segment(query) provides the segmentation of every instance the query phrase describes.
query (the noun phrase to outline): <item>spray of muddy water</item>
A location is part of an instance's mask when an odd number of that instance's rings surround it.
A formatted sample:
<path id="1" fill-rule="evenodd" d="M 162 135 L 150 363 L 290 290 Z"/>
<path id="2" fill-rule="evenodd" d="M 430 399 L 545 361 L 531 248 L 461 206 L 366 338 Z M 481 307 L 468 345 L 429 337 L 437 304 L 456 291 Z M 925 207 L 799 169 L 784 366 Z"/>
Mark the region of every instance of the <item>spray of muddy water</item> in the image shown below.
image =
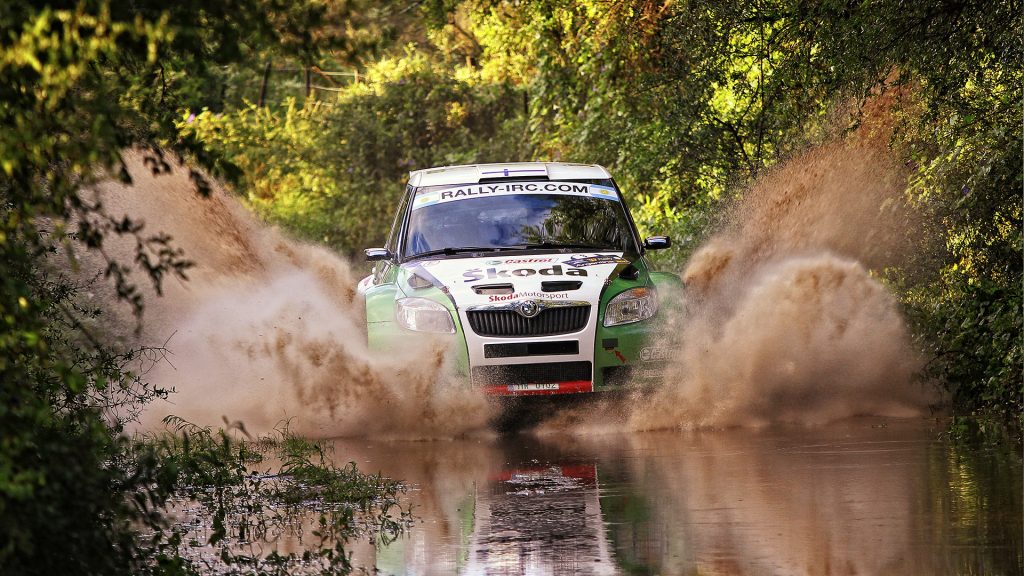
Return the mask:
<path id="1" fill-rule="evenodd" d="M 904 264 L 919 245 L 912 215 L 901 200 L 907 176 L 890 158 L 886 120 L 872 115 L 856 133 L 796 157 L 757 182 L 734 207 L 725 226 L 694 254 L 682 273 L 687 289 L 687 311 L 681 322 L 682 353 L 670 368 L 668 384 L 651 397 L 642 398 L 630 413 L 629 424 L 636 428 L 759 425 L 772 422 L 820 423 L 856 415 L 909 416 L 920 414 L 933 399 L 922 384 L 914 380 L 922 365 L 894 296 L 868 272 Z"/>
<path id="2" fill-rule="evenodd" d="M 297 242 L 258 222 L 239 203 L 216 186 L 209 198 L 198 198 L 184 168 L 155 177 L 136 154 L 130 153 L 125 157 L 134 182 L 132 187 L 108 182 L 85 194 L 100 197 L 109 213 L 144 220 L 149 231 L 164 231 L 195 263 L 187 282 L 167 281 L 163 298 L 147 293 L 142 335 L 133 334 L 134 321 L 121 309 L 104 321 L 109 336 L 134 344 L 166 344 L 168 361 L 153 365 L 146 377 L 151 383 L 176 390 L 168 402 L 154 402 L 144 412 L 143 427 L 154 428 L 170 413 L 202 425 L 223 425 L 224 419 L 243 422 L 249 432 L 263 432 L 288 419 L 290 430 L 313 438 L 367 434 L 410 438 L 451 437 L 486 427 L 489 409 L 484 398 L 448 377 L 447 355 L 441 345 L 425 337 L 419 349 L 390 351 L 385 359 L 369 354 L 365 342 L 362 302 L 354 291 L 358 278 L 348 263 L 323 248 Z M 132 245 L 114 241 L 108 249 L 123 260 L 130 259 Z M 108 305 L 114 298 L 101 289 L 92 298 Z"/>
<path id="3" fill-rule="evenodd" d="M 894 163 L 887 145 L 891 134 L 886 114 L 872 113 L 855 133 L 791 159 L 752 185 L 732 207 L 722 227 L 696 251 L 681 273 L 686 287 L 685 311 L 672 322 L 682 347 L 669 366 L 667 384 L 653 394 L 638 394 L 623 405 L 609 405 L 598 411 L 562 413 L 542 426 L 541 430 L 601 431 L 610 426 L 635 430 L 763 425 L 774 422 L 818 424 L 858 415 L 905 416 L 922 415 L 935 400 L 931 387 L 916 380 L 922 366 L 895 297 L 870 272 L 908 264 L 923 245 L 913 213 L 903 201 L 907 173 Z"/>

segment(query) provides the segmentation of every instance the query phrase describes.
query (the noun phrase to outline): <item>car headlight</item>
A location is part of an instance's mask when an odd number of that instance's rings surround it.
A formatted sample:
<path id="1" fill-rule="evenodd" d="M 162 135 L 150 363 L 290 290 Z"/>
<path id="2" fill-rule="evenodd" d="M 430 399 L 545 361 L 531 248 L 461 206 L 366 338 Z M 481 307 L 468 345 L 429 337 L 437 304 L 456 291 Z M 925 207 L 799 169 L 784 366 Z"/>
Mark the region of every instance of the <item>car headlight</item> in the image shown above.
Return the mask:
<path id="1" fill-rule="evenodd" d="M 653 288 L 641 287 L 627 290 L 611 299 L 606 307 L 603 324 L 606 327 L 637 322 L 648 319 L 654 316 L 658 308 L 657 293 Z"/>
<path id="2" fill-rule="evenodd" d="M 396 319 L 399 325 L 406 329 L 414 331 L 442 333 L 454 333 L 455 329 L 451 313 L 442 304 L 425 298 L 409 297 L 396 300 Z"/>

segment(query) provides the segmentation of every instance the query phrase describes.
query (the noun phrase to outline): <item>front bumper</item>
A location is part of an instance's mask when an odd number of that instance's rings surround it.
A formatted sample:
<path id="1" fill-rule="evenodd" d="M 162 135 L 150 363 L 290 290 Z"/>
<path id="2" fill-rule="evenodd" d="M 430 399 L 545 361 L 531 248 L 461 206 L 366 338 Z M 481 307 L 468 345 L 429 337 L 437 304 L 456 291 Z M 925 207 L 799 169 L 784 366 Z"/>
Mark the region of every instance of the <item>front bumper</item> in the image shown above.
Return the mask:
<path id="1" fill-rule="evenodd" d="M 448 336 L 455 369 L 470 385 L 492 396 L 529 396 L 590 393 L 658 385 L 674 349 L 657 317 L 639 323 L 608 327 L 602 326 L 594 313 L 584 329 L 574 333 L 535 337 L 481 337 L 469 329 L 465 312 L 460 312 L 455 334 Z M 385 327 L 379 325 L 370 331 L 370 347 L 383 351 L 408 348 L 402 342 L 413 342 L 424 335 L 405 330 L 392 323 Z"/>
<path id="2" fill-rule="evenodd" d="M 508 343 L 544 349 L 552 344 L 570 341 L 579 345 L 579 354 L 549 355 L 527 355 L 514 358 L 486 358 L 483 364 L 473 364 L 474 349 L 469 348 L 466 353 L 470 363 L 467 373 L 473 386 L 480 387 L 489 395 L 502 396 L 523 396 L 569 394 L 621 390 L 632 387 L 655 386 L 663 380 L 664 372 L 674 353 L 674 347 L 659 329 L 655 318 L 648 321 L 607 328 L 599 325 L 579 333 L 526 340 L 518 339 L 503 339 Z M 476 345 L 483 350 L 492 343 L 480 341 L 471 333 L 466 340 L 467 348 Z"/>

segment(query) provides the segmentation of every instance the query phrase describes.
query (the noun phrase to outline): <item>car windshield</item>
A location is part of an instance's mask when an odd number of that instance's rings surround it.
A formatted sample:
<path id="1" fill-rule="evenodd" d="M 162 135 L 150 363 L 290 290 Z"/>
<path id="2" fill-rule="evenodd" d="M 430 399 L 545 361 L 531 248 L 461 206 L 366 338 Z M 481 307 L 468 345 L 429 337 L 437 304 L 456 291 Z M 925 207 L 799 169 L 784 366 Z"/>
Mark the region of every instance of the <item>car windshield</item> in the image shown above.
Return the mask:
<path id="1" fill-rule="evenodd" d="M 635 252 L 635 242 L 627 216 L 615 190 L 611 186 L 583 183 L 535 182 L 531 183 L 506 183 L 426 188 L 417 191 L 406 233 L 404 252 L 406 258 L 442 251 L 452 252 L 461 248 L 492 249 L 568 248 L 630 252 Z"/>

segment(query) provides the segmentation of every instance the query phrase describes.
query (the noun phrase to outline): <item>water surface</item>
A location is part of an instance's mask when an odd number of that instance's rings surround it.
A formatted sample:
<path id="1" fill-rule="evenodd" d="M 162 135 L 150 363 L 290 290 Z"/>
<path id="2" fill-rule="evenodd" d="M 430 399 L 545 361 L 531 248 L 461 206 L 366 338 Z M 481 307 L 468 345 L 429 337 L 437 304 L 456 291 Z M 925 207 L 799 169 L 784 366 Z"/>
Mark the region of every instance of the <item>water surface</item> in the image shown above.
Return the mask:
<path id="1" fill-rule="evenodd" d="M 932 420 L 855 419 L 827 426 L 629 434 L 523 434 L 498 439 L 408 443 L 337 440 L 335 456 L 356 461 L 365 472 L 377 471 L 408 482 L 416 522 L 407 535 L 389 546 L 355 543 L 355 562 L 390 574 L 1023 574 L 1021 462 L 1015 447 L 957 446 L 944 437 L 945 423 Z"/>

